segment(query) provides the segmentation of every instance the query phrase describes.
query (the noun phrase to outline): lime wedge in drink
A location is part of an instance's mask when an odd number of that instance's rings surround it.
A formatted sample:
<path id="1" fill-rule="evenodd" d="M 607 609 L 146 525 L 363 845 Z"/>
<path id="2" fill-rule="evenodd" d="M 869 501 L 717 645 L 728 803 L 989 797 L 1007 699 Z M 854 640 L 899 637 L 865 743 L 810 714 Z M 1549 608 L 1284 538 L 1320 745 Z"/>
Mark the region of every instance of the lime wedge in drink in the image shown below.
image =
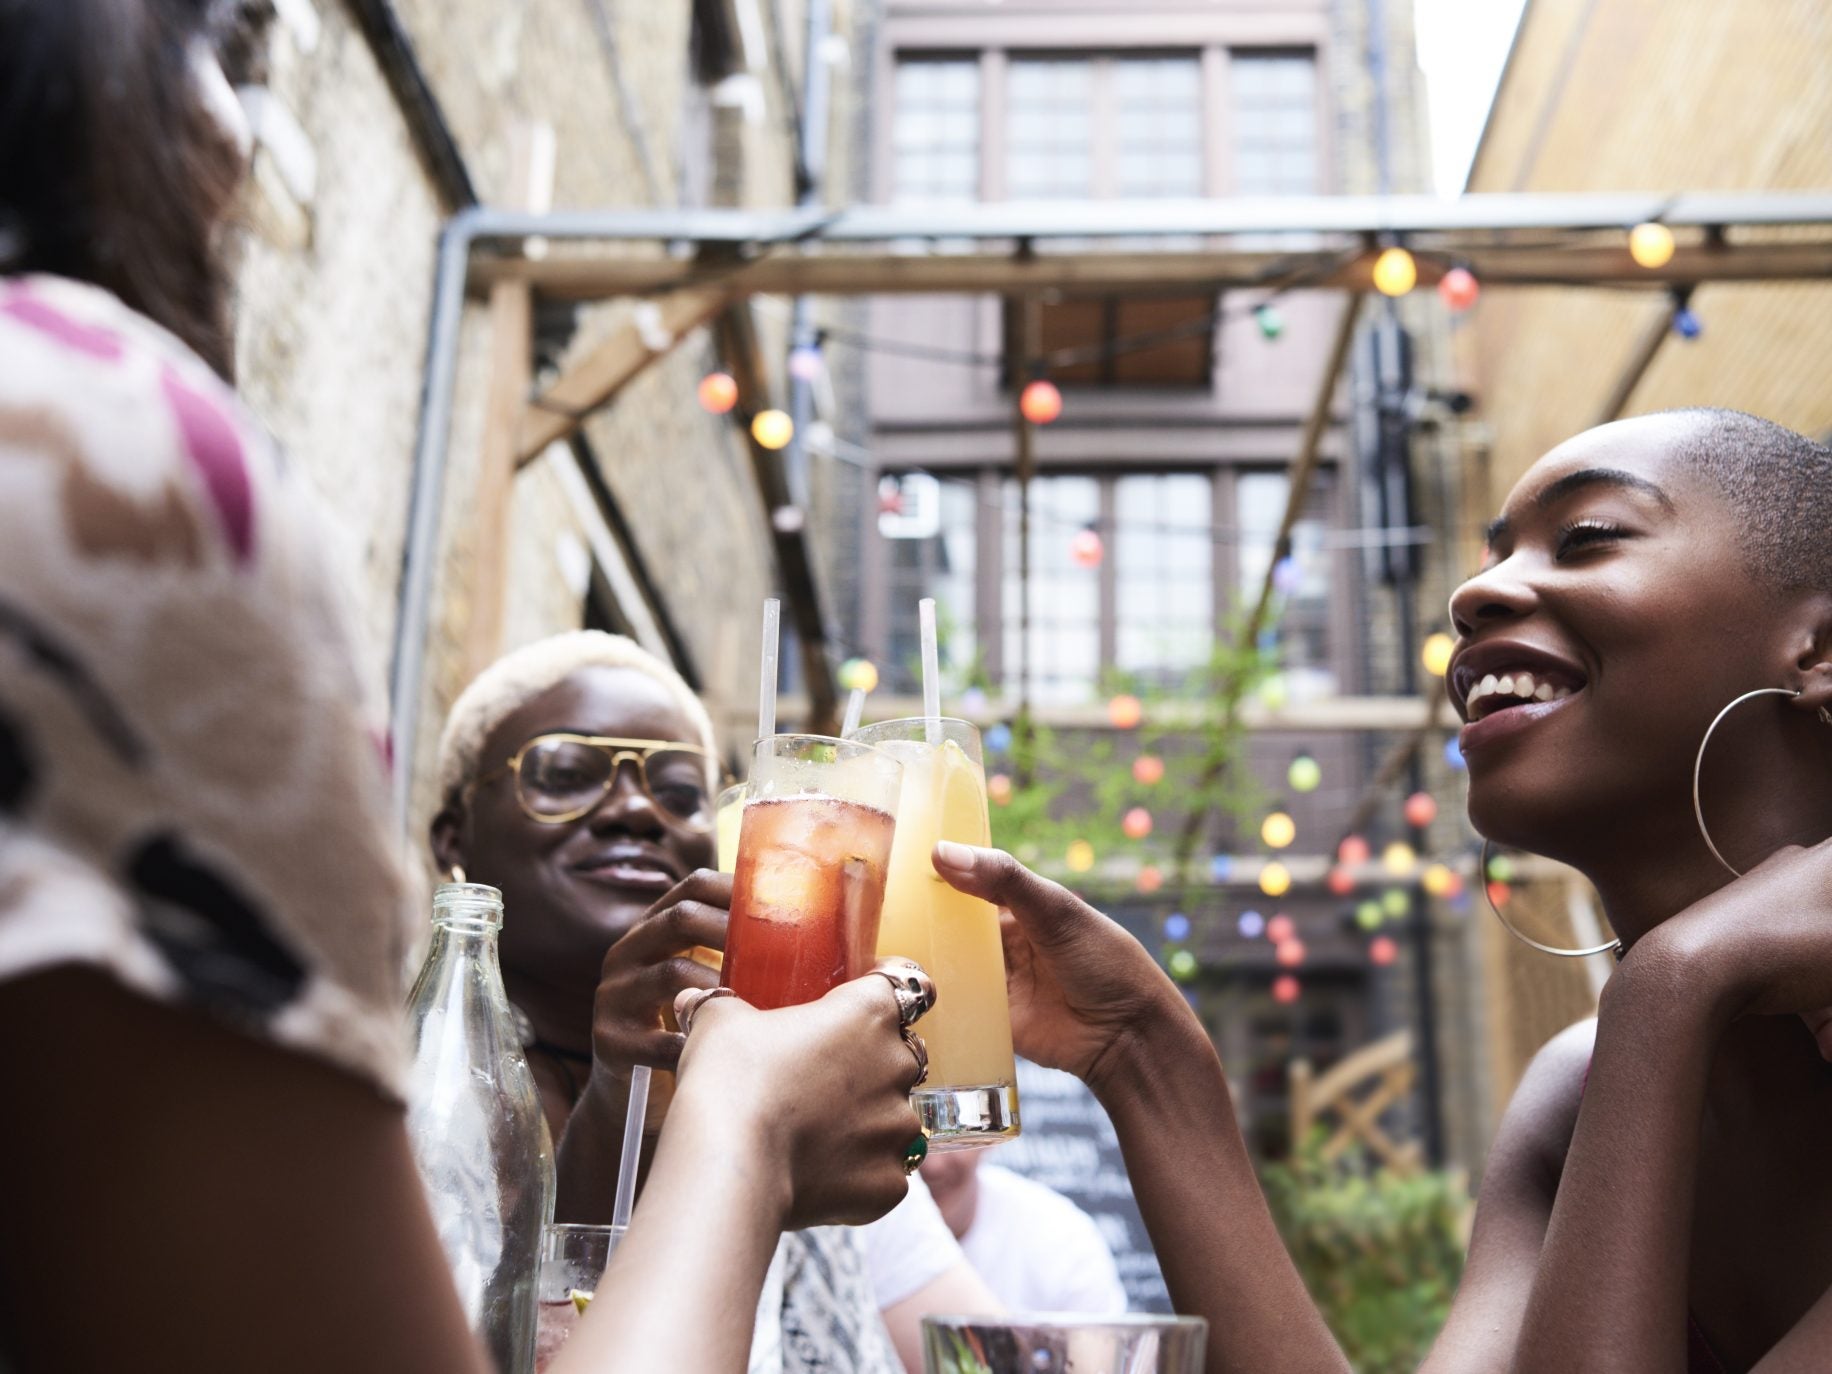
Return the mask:
<path id="1" fill-rule="evenodd" d="M 584 1314 L 594 1295 L 593 1291 L 572 1289 L 569 1295 L 578 1313 Z"/>

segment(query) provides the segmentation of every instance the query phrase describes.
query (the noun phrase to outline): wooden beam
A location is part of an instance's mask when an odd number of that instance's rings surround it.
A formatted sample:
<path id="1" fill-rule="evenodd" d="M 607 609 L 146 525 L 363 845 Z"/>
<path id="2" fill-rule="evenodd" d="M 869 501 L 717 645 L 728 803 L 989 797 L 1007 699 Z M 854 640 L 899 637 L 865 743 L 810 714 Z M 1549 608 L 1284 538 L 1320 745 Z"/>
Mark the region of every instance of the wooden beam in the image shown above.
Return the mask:
<path id="1" fill-rule="evenodd" d="M 808 685 L 807 729 L 815 733 L 835 734 L 839 725 L 837 685 L 828 659 L 824 616 L 812 559 L 803 526 L 778 519 L 778 512 L 795 511 L 805 518 L 792 501 L 781 453 L 766 449 L 747 435 L 757 487 L 765 509 L 790 614 L 801 647 L 804 679 Z M 739 391 L 738 412 L 751 415 L 772 406 L 767 373 L 749 303 L 740 300 L 718 317 L 715 327 L 722 358 Z"/>
<path id="2" fill-rule="evenodd" d="M 741 268 L 655 256 L 637 257 L 584 247 L 535 261 L 478 251 L 471 280 L 480 289 L 506 277 L 527 282 L 548 297 L 594 299 L 661 292 L 716 282 L 736 295 L 797 294 L 985 293 L 1010 295 L 1049 290 L 1092 293 L 1243 289 L 1297 286 L 1319 289 L 1369 290 L 1372 255 L 1345 241 L 1337 246 L 1285 252 L 1235 249 L 1224 244 L 1203 252 L 1073 251 L 1020 255 L 984 252 L 953 254 L 901 253 L 816 244 L 775 251 Z M 1657 287 L 1717 281 L 1766 281 L 1832 278 L 1832 242 L 1730 243 L 1681 247 L 1661 269 L 1637 267 L 1624 249 L 1611 246 L 1497 246 L 1488 234 L 1445 234 L 1430 244 L 1415 244 L 1422 285 L 1433 282 L 1452 260 L 1467 264 L 1485 286 L 1602 286 Z"/>
<path id="3" fill-rule="evenodd" d="M 509 563 L 508 550 L 514 476 L 517 470 L 517 433 L 521 413 L 532 385 L 533 347 L 533 292 L 527 283 L 507 279 L 494 283 L 489 292 L 490 358 L 473 524 L 475 542 L 469 561 L 471 601 L 463 642 L 467 681 L 492 663 L 501 652 Z M 541 136 L 532 124 L 518 122 L 510 131 L 511 180 L 516 200 L 524 205 L 535 200 L 535 144 Z"/>
<path id="4" fill-rule="evenodd" d="M 1239 640 L 1248 647 L 1256 644 L 1270 610 L 1278 561 L 1288 554 L 1292 532 L 1305 504 L 1317 461 L 1322 436 L 1330 420 L 1333 399 L 1351 348 L 1364 294 L 1357 289 L 1343 302 L 1329 353 L 1306 420 L 1289 476 L 1287 502 L 1264 577 Z M 1202 830 L 1214 811 L 1209 796 L 1230 762 L 1220 754 L 1212 755 L 1196 785 L 1194 802 L 1179 832 L 1175 853 L 1178 874 L 1185 873 Z M 1223 736 L 1239 718 L 1247 681 L 1238 671 L 1222 687 Z"/>
<path id="5" fill-rule="evenodd" d="M 1646 320 L 1629 358 L 1611 391 L 1600 407 L 1592 424 L 1599 425 L 1613 421 L 1622 415 L 1634 391 L 1672 330 L 1675 314 L 1686 304 L 1691 288 L 1678 288 L 1672 301 L 1663 301 L 1659 309 Z"/>
<path id="6" fill-rule="evenodd" d="M 1318 463 L 1321 441 L 1331 416 L 1334 397 L 1352 344 L 1363 298 L 1359 290 L 1348 297 L 1341 309 L 1323 374 L 1301 433 L 1298 450 L 1290 471 L 1287 502 L 1274 543 L 1273 553 L 1242 636 L 1248 644 L 1256 642 L 1270 609 L 1277 563 L 1289 550 L 1290 539 L 1309 495 L 1310 484 Z"/>
<path id="7" fill-rule="evenodd" d="M 605 405 L 652 362 L 666 355 L 683 336 L 709 321 L 730 303 L 730 292 L 716 287 L 691 287 L 668 293 L 652 303 L 659 314 L 659 331 L 667 337 L 664 347 L 653 347 L 653 330 L 648 337 L 635 321 L 625 320 L 577 357 L 568 360 L 558 378 L 522 409 L 516 442 L 518 467 L 529 463 L 554 442 L 569 437 L 591 412 Z"/>
<path id="8" fill-rule="evenodd" d="M 1832 191 L 1799 192 L 1467 194 L 1452 198 L 1424 195 L 1277 195 L 1061 201 L 990 200 L 973 203 L 675 209 L 579 209 L 534 215 L 489 209 L 473 216 L 472 237 L 493 242 L 539 237 L 569 241 L 695 243 L 744 249 L 809 241 L 886 244 L 928 241 L 1112 240 L 1117 238 L 1261 236 L 1401 236 L 1412 246 L 1452 234 L 1489 236 L 1521 231 L 1539 238 L 1588 232 L 1623 237 L 1629 226 L 1649 220 L 1715 234 L 1761 226 L 1832 226 Z"/>

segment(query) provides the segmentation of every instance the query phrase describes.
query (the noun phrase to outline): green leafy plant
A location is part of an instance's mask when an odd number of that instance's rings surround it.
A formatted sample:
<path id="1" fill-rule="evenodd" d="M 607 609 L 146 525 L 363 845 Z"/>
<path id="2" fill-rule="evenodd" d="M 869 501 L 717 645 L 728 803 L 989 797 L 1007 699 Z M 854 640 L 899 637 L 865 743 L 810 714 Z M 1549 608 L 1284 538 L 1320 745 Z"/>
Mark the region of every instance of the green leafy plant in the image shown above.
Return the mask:
<path id="1" fill-rule="evenodd" d="M 1069 844 L 1085 840 L 1102 860 L 1119 854 L 1158 867 L 1168 881 L 1188 880 L 1189 861 L 1205 857 L 1215 838 L 1216 823 L 1248 821 L 1264 801 L 1261 790 L 1245 766 L 1246 731 L 1238 717 L 1238 704 L 1273 673 L 1272 655 L 1233 636 L 1219 637 L 1208 661 L 1173 684 L 1146 684 L 1133 675 L 1109 674 L 1100 685 L 1104 699 L 1124 692 L 1141 699 L 1145 719 L 1136 730 L 1072 730 L 1047 728 L 1022 713 L 1012 723 L 1012 747 L 1002 756 L 988 757 L 988 774 L 1004 772 L 1011 784 L 1009 799 L 990 808 L 994 843 L 1045 871 L 1061 877 Z M 1155 818 L 1151 836 L 1139 840 L 1124 833 L 1124 817 L 1133 807 L 1146 807 Z M 1132 765 L 1141 753 L 1155 755 L 1165 766 L 1158 781 L 1142 784 L 1133 776 Z M 1183 844 L 1183 831 L 1192 825 L 1200 832 L 1192 846 Z"/>
<path id="2" fill-rule="evenodd" d="M 1424 1171 L 1405 1174 L 1367 1166 L 1365 1160 L 1325 1163 L 1312 1140 L 1288 1162 L 1264 1164 L 1260 1175 L 1278 1227 L 1305 1283 L 1358 1374 L 1410 1374 L 1422 1362 L 1448 1312 L 1464 1263 L 1464 1221 L 1470 1203 L 1461 1173 Z"/>

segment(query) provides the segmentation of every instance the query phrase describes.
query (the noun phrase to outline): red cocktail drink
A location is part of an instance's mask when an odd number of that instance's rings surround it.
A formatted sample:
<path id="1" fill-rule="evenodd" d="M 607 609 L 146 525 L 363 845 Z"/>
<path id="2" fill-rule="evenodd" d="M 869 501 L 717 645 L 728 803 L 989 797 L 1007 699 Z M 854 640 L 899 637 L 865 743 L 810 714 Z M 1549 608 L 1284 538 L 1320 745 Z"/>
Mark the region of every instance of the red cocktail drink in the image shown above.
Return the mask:
<path id="1" fill-rule="evenodd" d="M 822 794 L 755 800 L 746 805 L 734 883 L 723 981 L 753 1006 L 768 1009 L 808 1002 L 872 968 L 894 826 L 893 816 L 876 808 Z"/>
<path id="2" fill-rule="evenodd" d="M 724 984 L 757 1008 L 770 1009 L 813 1001 L 841 983 L 865 974 L 872 968 L 902 780 L 902 764 L 888 752 L 855 741 L 792 733 L 758 740 L 740 822 L 723 975 Z"/>

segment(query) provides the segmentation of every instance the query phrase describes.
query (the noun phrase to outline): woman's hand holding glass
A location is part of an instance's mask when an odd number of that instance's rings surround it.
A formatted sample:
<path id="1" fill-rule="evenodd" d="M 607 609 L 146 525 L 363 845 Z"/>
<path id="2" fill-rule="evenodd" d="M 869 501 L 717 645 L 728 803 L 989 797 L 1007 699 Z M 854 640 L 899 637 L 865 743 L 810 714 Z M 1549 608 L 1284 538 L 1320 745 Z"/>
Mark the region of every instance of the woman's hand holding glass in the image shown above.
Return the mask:
<path id="1" fill-rule="evenodd" d="M 717 1156 L 763 1176 L 785 1230 L 823 1224 L 862 1224 L 888 1212 L 906 1194 L 911 1144 L 921 1136 L 918 1118 L 908 1099 L 919 1075 L 919 1062 L 901 1035 L 900 1005 L 888 979 L 873 973 L 842 985 L 815 1002 L 761 1012 L 734 996 L 685 991 L 677 998 L 676 1013 L 689 1012 L 691 1030 L 679 1059 L 679 1083 L 663 1150 L 698 1139 L 717 1143 Z"/>
<path id="2" fill-rule="evenodd" d="M 1169 978 L 1134 936 L 1061 886 L 1032 873 L 1005 852 L 944 842 L 934 847 L 933 867 L 950 884 L 999 906 L 1015 1047 L 1027 1058 L 1071 1072 L 1085 1081 L 1112 1118 L 1139 1206 L 1178 1312 L 1204 1316 L 1226 1339 L 1210 1343 L 1209 1368 L 1231 1374 L 1277 1370 L 1347 1371 L 1347 1366 L 1281 1244 L 1238 1127 L 1221 1064 L 1205 1031 Z"/>
<path id="3" fill-rule="evenodd" d="M 689 957 L 695 948 L 724 950 L 731 897 L 732 876 L 700 869 L 681 881 L 649 909 L 642 919 L 608 951 L 602 966 L 593 1012 L 593 1085 L 588 1091 L 627 1089 L 630 1069 L 639 1064 L 672 1072 L 681 1054 L 682 1036 L 666 1021 L 677 994 L 689 989 L 709 989 L 718 985 L 719 971 Z"/>
<path id="4" fill-rule="evenodd" d="M 685 990 L 715 988 L 719 974 L 688 956 L 695 947 L 724 948 L 731 877 L 701 869 L 677 884 L 610 948 L 603 962 L 593 1005 L 591 1070 L 587 1082 L 556 1149 L 558 1214 L 563 1221 L 609 1221 L 617 1183 L 615 1161 L 627 1115 L 632 1069 L 639 1064 L 671 1073 L 679 1060 L 684 1039 L 668 1020 L 676 997 Z M 663 1076 L 652 1081 L 645 1119 L 645 1136 L 652 1142 L 672 1108 L 672 1080 Z"/>
<path id="5" fill-rule="evenodd" d="M 1040 877 L 1002 851 L 943 842 L 934 848 L 935 871 L 957 888 L 999 906 L 1015 1048 L 1027 1059 L 1076 1074 L 1099 1094 L 1117 1077 L 1124 1077 L 1159 1033 L 1186 1031 L 1194 1021 L 1178 989 L 1133 936 L 1059 884 Z"/>

